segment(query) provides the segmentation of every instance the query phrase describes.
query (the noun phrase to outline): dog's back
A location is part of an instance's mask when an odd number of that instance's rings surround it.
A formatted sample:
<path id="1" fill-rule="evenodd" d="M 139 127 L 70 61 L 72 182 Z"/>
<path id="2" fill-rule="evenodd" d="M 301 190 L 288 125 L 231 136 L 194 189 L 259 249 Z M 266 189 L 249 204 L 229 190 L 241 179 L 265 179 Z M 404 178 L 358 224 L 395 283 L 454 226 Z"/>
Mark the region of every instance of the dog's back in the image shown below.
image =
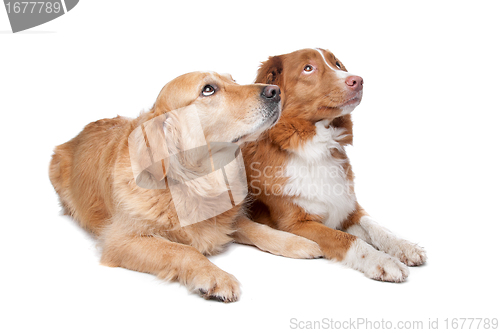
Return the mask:
<path id="1" fill-rule="evenodd" d="M 117 117 L 112 119 L 104 119 L 88 124 L 75 138 L 55 148 L 49 168 L 49 177 L 60 198 L 64 213 L 72 216 L 86 229 L 97 235 L 108 220 L 112 213 L 113 205 L 110 201 L 112 186 L 111 176 L 116 159 L 120 150 L 118 146 L 118 142 L 127 142 L 122 139 L 130 133 L 131 121 L 122 117 Z"/>
<path id="2" fill-rule="evenodd" d="M 154 274 L 163 279 L 180 281 L 193 290 L 197 290 L 206 298 L 229 302 L 237 300 L 240 294 L 238 280 L 212 263 L 204 256 L 220 252 L 234 239 L 272 253 L 297 258 L 319 257 L 321 253 L 319 246 L 309 240 L 255 223 L 244 216 L 242 207 L 246 191 L 244 172 L 235 150 L 228 153 L 211 145 L 210 153 L 194 154 L 176 154 L 192 150 L 193 139 L 201 134 L 206 142 L 237 142 L 252 139 L 273 125 L 280 115 L 280 98 L 278 86 L 259 84 L 240 86 L 229 77 L 210 72 L 194 72 L 178 77 L 164 86 L 151 110 L 132 120 L 122 118 L 104 119 L 87 125 L 81 133 L 68 142 L 56 147 L 50 166 L 50 179 L 59 196 L 65 212 L 78 220 L 81 226 L 98 236 L 102 250 L 101 264 Z M 212 168 L 207 177 L 208 168 L 203 167 L 210 159 Z M 200 133 L 200 119 L 205 119 L 205 126 Z M 167 169 L 171 180 L 174 186 L 168 186 Z M 187 223 L 182 224 L 178 215 L 184 216 Z M 160 185 L 162 181 L 164 186 L 140 186 L 146 184 Z M 214 160 L 221 164 L 216 171 Z"/>

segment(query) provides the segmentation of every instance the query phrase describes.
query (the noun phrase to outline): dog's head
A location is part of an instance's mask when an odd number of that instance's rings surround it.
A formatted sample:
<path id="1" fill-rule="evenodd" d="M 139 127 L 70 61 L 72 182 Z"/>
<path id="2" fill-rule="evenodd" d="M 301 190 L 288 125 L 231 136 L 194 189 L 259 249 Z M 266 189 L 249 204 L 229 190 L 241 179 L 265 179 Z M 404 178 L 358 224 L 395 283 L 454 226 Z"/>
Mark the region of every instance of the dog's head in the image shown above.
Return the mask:
<path id="1" fill-rule="evenodd" d="M 274 85 L 255 84 L 247 85 L 239 85 L 227 74 L 222 75 L 211 72 L 193 72 L 181 76 L 168 83 L 161 91 L 153 108 L 155 115 L 167 114 L 167 119 L 169 112 L 188 107 L 195 110 L 201 123 L 205 140 L 209 142 L 230 142 L 238 144 L 256 139 L 259 134 L 274 124 L 278 120 L 281 110 L 280 89 Z M 193 125 L 188 113 L 184 117 L 183 112 L 177 112 L 178 119 L 172 119 L 171 122 L 178 122 L 188 128 Z M 177 134 L 190 137 L 190 132 L 185 129 L 184 133 Z"/>
<path id="2" fill-rule="evenodd" d="M 275 85 L 258 84 L 244 85 L 236 84 L 229 74 L 222 75 L 211 72 L 193 72 L 181 76 L 166 84 L 161 91 L 151 111 L 146 115 L 145 119 L 129 138 L 129 148 L 135 177 L 145 171 L 153 176 L 156 181 L 160 181 L 167 176 L 178 181 L 187 181 L 209 173 L 231 161 L 239 151 L 238 146 L 245 142 L 257 139 L 260 134 L 278 121 L 281 113 L 281 100 L 279 87 Z M 157 188 L 158 184 L 154 183 L 143 187 Z"/>
<path id="3" fill-rule="evenodd" d="M 282 91 L 283 107 L 284 116 L 296 117 L 314 121 L 326 119 L 330 120 L 349 114 L 361 101 L 363 89 L 363 79 L 347 72 L 345 67 L 330 51 L 321 49 L 304 49 L 287 54 L 271 57 L 261 65 L 255 82 L 279 85 Z"/>

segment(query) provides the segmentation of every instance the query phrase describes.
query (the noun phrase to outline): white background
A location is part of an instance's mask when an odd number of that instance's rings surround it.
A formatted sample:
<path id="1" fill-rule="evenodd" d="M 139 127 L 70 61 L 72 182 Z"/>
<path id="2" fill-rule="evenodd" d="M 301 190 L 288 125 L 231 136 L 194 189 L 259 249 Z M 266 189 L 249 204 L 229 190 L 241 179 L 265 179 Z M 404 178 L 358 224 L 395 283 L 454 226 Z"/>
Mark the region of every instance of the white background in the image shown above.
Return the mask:
<path id="1" fill-rule="evenodd" d="M 429 318 L 439 318 L 439 328 L 444 328 L 446 318 L 473 317 L 500 317 L 498 280 L 499 186 L 499 80 L 500 68 L 498 2 L 477 1 L 351 2 L 321 1 L 287 2 L 259 1 L 236 2 L 106 1 L 83 0 L 69 13 L 49 23 L 12 35 L 5 10 L 0 9 L 0 89 L 2 176 L 0 331 L 5 332 L 221 332 L 285 332 L 291 330 L 290 320 L 355 320 L 362 317 L 372 321 L 422 321 L 427 328 Z M 238 83 L 252 83 L 259 63 L 270 56 L 308 47 L 330 48 L 352 73 L 363 76 L 365 91 L 362 104 L 354 111 L 355 138 L 349 154 L 356 173 L 357 198 L 372 216 L 392 231 L 427 248 L 429 260 L 424 267 L 412 268 L 408 281 L 399 285 L 369 280 L 360 273 L 324 260 L 295 260 L 269 255 L 249 246 L 231 245 L 226 252 L 210 259 L 220 267 L 236 276 L 242 284 L 242 299 L 232 305 L 203 300 L 176 283 L 163 283 L 151 275 L 101 266 L 95 243 L 71 219 L 60 215 L 57 198 L 48 178 L 48 165 L 53 147 L 74 137 L 88 122 L 118 115 L 134 117 L 145 107 L 151 106 L 163 85 L 180 74 L 200 69 L 231 73 Z"/>

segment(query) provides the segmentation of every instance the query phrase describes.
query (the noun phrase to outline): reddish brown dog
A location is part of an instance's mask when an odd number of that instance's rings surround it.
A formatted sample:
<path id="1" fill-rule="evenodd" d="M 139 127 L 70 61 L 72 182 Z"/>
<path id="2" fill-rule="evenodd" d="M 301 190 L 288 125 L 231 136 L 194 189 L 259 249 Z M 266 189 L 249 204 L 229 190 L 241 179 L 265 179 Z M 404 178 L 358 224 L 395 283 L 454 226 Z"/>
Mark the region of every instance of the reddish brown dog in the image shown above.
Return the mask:
<path id="1" fill-rule="evenodd" d="M 421 247 L 397 237 L 371 219 L 357 201 L 354 191 L 354 175 L 344 147 L 352 143 L 352 123 L 350 114 L 361 101 L 363 90 L 363 79 L 347 72 L 346 68 L 331 52 L 321 49 L 305 49 L 271 58 L 262 63 L 255 82 L 278 85 L 282 90 L 283 115 L 278 124 L 261 135 L 257 141 L 246 144 L 244 153 L 249 189 L 257 199 L 252 208 L 253 219 L 267 225 L 305 237 L 318 243 L 326 258 L 337 261 L 361 271 L 370 278 L 385 281 L 400 282 L 405 280 L 409 273 L 407 266 L 422 265 L 426 259 L 425 251 Z"/>

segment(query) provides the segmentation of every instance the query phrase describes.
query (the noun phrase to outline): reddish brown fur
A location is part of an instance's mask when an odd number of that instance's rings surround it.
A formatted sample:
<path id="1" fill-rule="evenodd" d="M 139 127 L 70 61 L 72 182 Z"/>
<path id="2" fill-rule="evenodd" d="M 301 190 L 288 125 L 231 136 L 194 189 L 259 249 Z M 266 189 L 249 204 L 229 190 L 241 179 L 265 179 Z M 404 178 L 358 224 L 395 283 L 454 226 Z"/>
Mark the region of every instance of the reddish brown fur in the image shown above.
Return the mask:
<path id="1" fill-rule="evenodd" d="M 362 216 L 368 215 L 364 209 L 357 202 L 355 211 L 353 211 L 345 221 L 343 221 L 341 226 L 343 230 L 347 230 L 350 227 L 356 224 L 358 224 Z M 352 176 L 352 171 L 351 174 Z"/>
<path id="2" fill-rule="evenodd" d="M 256 82 L 276 84 L 281 88 L 283 104 L 283 114 L 277 125 L 261 135 L 257 142 L 248 143 L 243 149 L 249 187 L 255 199 L 251 208 L 252 218 L 261 223 L 305 237 L 318 243 L 326 258 L 341 261 L 348 266 L 358 269 L 371 278 L 384 281 L 400 282 L 405 280 L 409 272 L 405 265 L 422 265 L 426 259 L 425 251 L 417 245 L 397 237 L 371 219 L 357 202 L 354 193 L 354 175 L 348 158 L 343 147 L 352 143 L 352 123 L 350 113 L 361 101 L 363 82 L 362 78 L 348 73 L 340 61 L 329 51 L 318 49 L 305 49 L 271 58 L 263 63 L 257 74 Z M 322 176 L 319 172 L 330 167 L 341 169 L 340 175 L 326 174 Z M 341 186 L 342 193 L 332 195 L 322 188 L 323 184 L 330 188 Z M 295 168 L 303 168 L 304 176 Z M 309 185 L 317 188 L 315 193 Z M 322 216 L 306 212 L 314 212 Z"/>
<path id="3" fill-rule="evenodd" d="M 339 116 L 341 112 L 339 107 L 347 98 L 343 91 L 343 82 L 336 81 L 324 74 L 305 78 L 300 75 L 304 65 L 310 64 L 322 68 L 326 66 L 318 52 L 310 49 L 306 49 L 278 56 L 271 57 L 261 65 L 256 78 L 257 83 L 277 84 L 282 91 L 283 114 L 277 125 L 261 135 L 258 141 L 249 143 L 243 148 L 249 187 L 256 199 L 251 210 L 253 219 L 281 230 L 285 230 L 318 242 L 326 258 L 341 260 L 353 241 L 356 237 L 341 231 L 331 229 L 323 225 L 320 217 L 307 214 L 302 208 L 292 203 L 290 197 L 284 196 L 278 191 L 272 191 L 273 186 L 277 189 L 282 188 L 287 180 L 276 171 L 282 169 L 289 157 L 289 150 L 298 149 L 316 134 L 315 123 L 325 119 L 329 120 L 331 126 L 343 128 L 346 136 L 338 142 L 343 146 L 352 144 L 352 121 L 350 115 Z M 350 180 L 355 179 L 348 159 L 344 152 L 332 150 L 334 157 L 346 159 L 343 166 Z M 358 204 L 356 209 L 342 225 L 349 226 L 358 222 L 360 217 L 366 214 Z M 347 69 L 328 50 L 325 57 L 332 67 L 339 62 L 343 71 Z M 274 172 L 274 177 L 264 177 L 263 174 L 267 167 L 268 173 Z"/>

